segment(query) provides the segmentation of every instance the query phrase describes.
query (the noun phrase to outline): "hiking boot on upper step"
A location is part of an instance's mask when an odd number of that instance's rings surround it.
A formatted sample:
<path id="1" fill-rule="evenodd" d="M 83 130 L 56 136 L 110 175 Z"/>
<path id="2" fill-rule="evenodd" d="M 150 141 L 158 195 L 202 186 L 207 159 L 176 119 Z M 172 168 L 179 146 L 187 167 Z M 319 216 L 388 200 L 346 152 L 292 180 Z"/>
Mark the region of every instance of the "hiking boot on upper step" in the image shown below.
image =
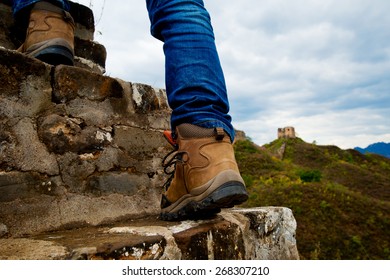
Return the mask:
<path id="1" fill-rule="evenodd" d="M 247 200 L 248 196 L 244 182 L 239 172 L 230 138 L 222 128 L 209 129 L 189 124 L 182 124 L 177 127 L 176 134 L 177 138 L 173 139 L 165 134 L 165 136 L 172 145 L 176 147 L 175 151 L 167 155 L 163 163 L 167 173 L 172 175 L 166 184 L 166 190 L 162 197 L 160 219 L 167 220 L 200 219 L 209 217 L 219 212 L 221 208 L 229 208 L 242 203 Z M 167 169 L 174 167 L 170 173 Z"/>
<path id="2" fill-rule="evenodd" d="M 75 24 L 73 19 L 69 12 L 65 11 L 59 7 L 45 1 L 41 1 L 34 5 L 31 11 L 25 41 L 18 51 L 24 53 L 29 56 L 33 57 L 50 64 L 55 65 L 64 64 L 69 65 L 73 65 L 74 57 L 74 34 Z"/>

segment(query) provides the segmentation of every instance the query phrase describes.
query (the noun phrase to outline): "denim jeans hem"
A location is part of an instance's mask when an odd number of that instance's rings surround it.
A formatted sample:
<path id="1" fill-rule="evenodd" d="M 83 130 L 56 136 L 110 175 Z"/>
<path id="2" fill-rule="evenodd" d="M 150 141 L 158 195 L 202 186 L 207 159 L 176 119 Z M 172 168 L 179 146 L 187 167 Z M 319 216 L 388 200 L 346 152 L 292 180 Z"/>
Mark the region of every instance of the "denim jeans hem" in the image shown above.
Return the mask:
<path id="1" fill-rule="evenodd" d="M 13 15 L 16 17 L 18 13 L 19 12 L 26 8 L 27 8 L 36 3 L 41 1 L 43 0 L 14 0 L 13 3 Z M 70 5 L 68 1 L 69 0 L 44 0 L 48 2 L 53 2 L 57 5 L 58 5 L 63 9 L 67 11 L 71 10 L 70 9 Z"/>

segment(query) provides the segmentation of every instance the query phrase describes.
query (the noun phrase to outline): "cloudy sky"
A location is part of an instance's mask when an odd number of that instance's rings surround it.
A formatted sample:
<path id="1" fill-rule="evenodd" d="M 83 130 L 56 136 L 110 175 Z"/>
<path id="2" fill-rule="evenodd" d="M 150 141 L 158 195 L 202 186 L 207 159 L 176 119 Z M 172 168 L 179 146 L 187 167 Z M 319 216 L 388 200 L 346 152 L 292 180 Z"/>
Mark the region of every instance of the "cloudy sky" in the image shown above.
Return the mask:
<path id="1" fill-rule="evenodd" d="M 314 141 L 321 145 L 336 145 L 342 148 L 364 147 L 375 142 L 390 142 L 390 0 L 203 0 L 211 15 L 218 49 L 227 84 L 234 126 L 247 134 L 257 144 L 262 145 L 275 140 L 278 127 L 294 126 L 299 137 L 310 143 Z M 94 11 L 96 24 L 95 40 L 106 47 L 108 54 L 106 65 L 107 75 L 128 81 L 144 83 L 164 89 L 164 58 L 161 43 L 149 34 L 149 22 L 144 0 L 123 1 L 115 0 L 73 0 L 90 7 Z"/>

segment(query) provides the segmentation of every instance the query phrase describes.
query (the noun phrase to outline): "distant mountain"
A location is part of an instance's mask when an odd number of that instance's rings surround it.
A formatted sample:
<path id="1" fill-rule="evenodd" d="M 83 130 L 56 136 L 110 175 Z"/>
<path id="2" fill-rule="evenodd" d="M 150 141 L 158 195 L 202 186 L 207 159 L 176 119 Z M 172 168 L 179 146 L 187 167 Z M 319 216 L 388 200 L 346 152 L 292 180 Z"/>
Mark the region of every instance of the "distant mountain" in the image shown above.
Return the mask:
<path id="1" fill-rule="evenodd" d="M 362 153 L 363 154 L 368 153 L 372 153 L 382 155 L 388 158 L 390 158 L 390 143 L 379 142 L 370 145 L 366 148 L 355 147 L 354 149 Z"/>

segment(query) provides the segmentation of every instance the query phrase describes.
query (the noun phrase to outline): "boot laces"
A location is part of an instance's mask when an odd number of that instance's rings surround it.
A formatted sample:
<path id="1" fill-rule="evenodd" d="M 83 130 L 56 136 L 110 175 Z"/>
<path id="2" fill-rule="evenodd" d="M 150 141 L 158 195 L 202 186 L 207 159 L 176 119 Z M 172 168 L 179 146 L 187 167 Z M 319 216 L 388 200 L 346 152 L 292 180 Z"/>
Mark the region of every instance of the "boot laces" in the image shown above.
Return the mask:
<path id="1" fill-rule="evenodd" d="M 169 177 L 165 183 L 164 182 L 163 188 L 167 191 L 174 177 L 175 169 L 176 169 L 176 165 L 178 162 L 182 163 L 186 162 L 183 159 L 183 154 L 185 154 L 186 153 L 184 151 L 180 151 L 179 152 L 177 147 L 175 147 L 175 149 L 168 153 L 164 158 L 162 162 L 162 165 L 164 169 L 164 173 L 168 175 L 169 175 Z"/>
<path id="2" fill-rule="evenodd" d="M 182 155 L 185 153 L 183 152 L 179 152 L 178 150 L 179 148 L 176 141 L 171 132 L 172 131 L 164 131 L 163 135 L 164 135 L 165 139 L 170 143 L 173 148 L 173 150 L 168 153 L 163 159 L 162 161 L 162 165 L 164 169 L 164 173 L 171 176 L 169 176 L 169 177 L 166 181 L 163 186 L 163 190 L 164 188 L 166 192 L 167 191 L 174 177 L 174 175 L 176 168 L 176 163 L 179 162 L 184 163 Z"/>

